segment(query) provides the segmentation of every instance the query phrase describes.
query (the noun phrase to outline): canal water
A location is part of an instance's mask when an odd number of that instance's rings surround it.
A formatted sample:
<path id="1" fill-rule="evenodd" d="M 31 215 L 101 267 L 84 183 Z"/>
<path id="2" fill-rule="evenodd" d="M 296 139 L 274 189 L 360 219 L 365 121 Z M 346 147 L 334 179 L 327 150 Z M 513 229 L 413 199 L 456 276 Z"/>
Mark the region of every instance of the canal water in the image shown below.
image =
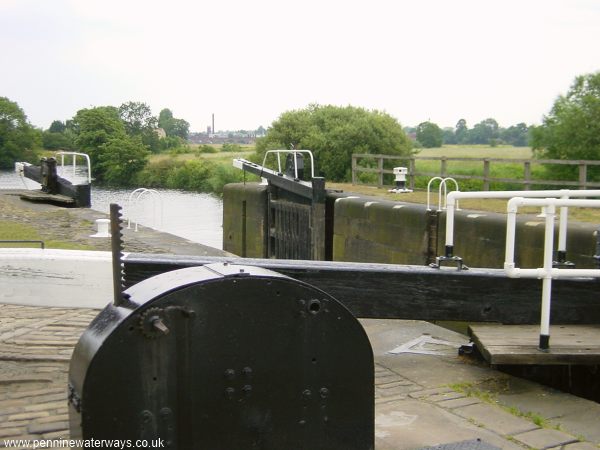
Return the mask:
<path id="1" fill-rule="evenodd" d="M 123 208 L 123 215 L 126 222 L 130 220 L 130 226 L 134 228 L 136 223 L 175 235 L 218 249 L 222 249 L 222 200 L 217 196 L 211 194 L 161 189 L 138 193 L 131 195 L 134 189 L 115 189 L 92 186 L 92 208 L 108 214 L 110 203 L 119 203 Z M 40 185 L 29 179 L 22 178 L 12 171 L 0 171 L 0 189 L 40 189 Z"/>

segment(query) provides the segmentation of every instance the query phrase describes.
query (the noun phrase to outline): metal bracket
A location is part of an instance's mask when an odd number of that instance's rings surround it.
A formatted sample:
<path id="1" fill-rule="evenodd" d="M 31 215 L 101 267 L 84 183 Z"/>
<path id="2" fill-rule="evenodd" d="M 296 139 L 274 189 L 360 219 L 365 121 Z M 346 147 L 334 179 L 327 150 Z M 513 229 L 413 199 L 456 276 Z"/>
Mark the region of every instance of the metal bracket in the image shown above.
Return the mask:
<path id="1" fill-rule="evenodd" d="M 557 253 L 557 260 L 552 262 L 552 267 L 555 268 L 575 268 L 575 263 L 566 260 L 566 251 L 561 251 L 560 249 Z"/>
<path id="2" fill-rule="evenodd" d="M 552 266 L 554 268 L 575 268 L 575 263 L 568 261 L 553 261 Z"/>
<path id="3" fill-rule="evenodd" d="M 440 269 L 444 264 L 449 265 L 456 265 L 458 271 L 470 269 L 464 263 L 462 258 L 458 256 L 438 256 L 435 263 L 431 263 L 429 267 Z"/>

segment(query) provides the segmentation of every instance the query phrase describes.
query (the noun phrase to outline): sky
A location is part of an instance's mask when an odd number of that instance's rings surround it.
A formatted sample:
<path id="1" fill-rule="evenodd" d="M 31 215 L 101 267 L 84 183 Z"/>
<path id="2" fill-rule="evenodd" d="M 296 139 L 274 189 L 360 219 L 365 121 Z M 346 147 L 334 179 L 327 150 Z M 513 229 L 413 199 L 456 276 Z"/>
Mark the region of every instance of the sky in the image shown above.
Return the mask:
<path id="1" fill-rule="evenodd" d="M 576 76 L 600 70 L 600 2 L 596 0 L 231 0 L 198 1 L 170 0 L 0 0 L 0 95 L 18 103 L 34 126 L 47 129 L 53 120 L 70 120 L 79 109 L 137 101 L 148 104 L 156 116 L 164 107 L 190 123 L 190 131 L 205 131 L 214 112 L 216 130 L 268 128 L 283 112 L 307 107 L 310 103 L 356 106 L 389 113 L 404 126 L 415 126 L 428 119 L 443 127 L 454 127 L 458 119 L 465 118 L 469 127 L 487 118 L 495 118 L 504 128 L 521 122 L 539 125 L 559 95 L 566 93 Z"/>

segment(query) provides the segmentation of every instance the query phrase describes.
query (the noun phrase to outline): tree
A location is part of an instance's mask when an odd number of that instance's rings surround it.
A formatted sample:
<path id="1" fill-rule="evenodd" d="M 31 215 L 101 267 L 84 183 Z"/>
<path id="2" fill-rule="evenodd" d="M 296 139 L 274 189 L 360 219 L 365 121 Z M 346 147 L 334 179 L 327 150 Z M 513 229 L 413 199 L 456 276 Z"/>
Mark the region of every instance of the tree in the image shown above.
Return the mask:
<path id="1" fill-rule="evenodd" d="M 167 108 L 165 108 L 160 111 L 158 121 L 158 126 L 166 130 L 169 126 L 170 121 L 173 119 L 173 114 L 171 110 Z"/>
<path id="2" fill-rule="evenodd" d="M 451 145 L 454 144 L 458 144 L 454 129 L 450 127 L 445 127 L 443 130 L 443 144 Z"/>
<path id="3" fill-rule="evenodd" d="M 148 150 L 141 141 L 141 137 L 131 137 L 127 135 L 124 123 L 121 119 L 117 108 L 109 106 L 81 110 L 78 111 L 69 125 L 76 135 L 75 142 L 78 147 L 90 156 L 94 177 L 100 181 L 104 181 L 114 184 L 130 184 L 133 180 L 133 175 L 145 165 Z"/>
<path id="4" fill-rule="evenodd" d="M 179 137 L 184 140 L 188 140 L 189 130 L 190 124 L 186 121 L 182 119 L 178 119 L 174 118 L 171 122 L 170 135 Z M 166 134 L 169 135 L 169 133 Z"/>
<path id="5" fill-rule="evenodd" d="M 428 148 L 441 147 L 443 140 L 443 133 L 441 129 L 437 124 L 428 121 L 422 123 L 418 125 L 416 132 L 416 139 L 423 147 Z"/>
<path id="6" fill-rule="evenodd" d="M 459 144 L 463 144 L 467 143 L 468 139 L 469 129 L 468 131 L 467 123 L 465 119 L 460 119 L 457 123 L 455 127 L 455 133 L 456 143 Z"/>
<path id="7" fill-rule="evenodd" d="M 0 169 L 9 169 L 13 167 L 14 162 L 27 160 L 32 161 L 36 159 L 36 154 L 35 150 L 39 146 L 40 138 L 39 132 L 30 125 L 24 112 L 17 103 L 11 101 L 5 97 L 0 97 Z"/>
<path id="8" fill-rule="evenodd" d="M 528 145 L 529 137 L 529 127 L 524 123 L 520 123 L 512 126 L 506 129 L 501 129 L 500 134 L 501 139 L 506 143 L 518 147 L 524 147 Z"/>
<path id="9" fill-rule="evenodd" d="M 54 120 L 47 131 L 48 131 L 52 133 L 62 133 L 66 130 L 66 126 L 63 122 L 58 120 Z"/>
<path id="10" fill-rule="evenodd" d="M 153 115 L 150 107 L 145 103 L 130 101 L 119 106 L 119 115 L 124 124 L 126 132 L 130 136 L 140 136 L 143 144 L 147 146 L 151 151 L 156 152 L 160 150 L 159 138 L 156 132 L 158 124 L 158 119 Z"/>
<path id="11" fill-rule="evenodd" d="M 595 160 L 600 159 L 600 72 L 577 76 L 566 95 L 561 95 L 555 102 L 549 114 L 544 117 L 542 125 L 534 128 L 531 133 L 531 144 L 537 157 L 551 159 L 570 159 Z"/>
<path id="12" fill-rule="evenodd" d="M 123 121 L 120 118 L 118 109 L 111 106 L 103 106 L 79 110 L 74 117 L 70 125 L 76 136 L 75 143 L 80 149 L 89 154 L 93 168 L 99 161 L 100 148 L 104 144 L 106 144 L 110 137 L 126 135 Z"/>
<path id="13" fill-rule="evenodd" d="M 129 101 L 131 102 L 123 103 L 119 108 L 119 116 L 124 123 L 127 134 L 132 135 L 142 135 L 143 130 L 153 130 L 157 127 L 158 119 L 154 116 L 152 114 L 150 107 L 145 103 Z"/>
<path id="14" fill-rule="evenodd" d="M 158 121 L 158 126 L 163 129 L 168 137 L 175 136 L 179 137 L 182 139 L 187 140 L 189 133 L 189 123 L 182 119 L 178 119 L 174 117 L 172 111 L 167 108 L 160 111 Z"/>
<path id="15" fill-rule="evenodd" d="M 70 150 L 75 149 L 75 145 L 71 133 L 54 132 L 48 131 L 44 131 L 42 134 L 42 144 L 44 149 L 53 150 L 63 149 L 64 150 Z"/>
<path id="16" fill-rule="evenodd" d="M 472 130 L 469 131 L 468 136 L 468 143 L 473 144 L 477 144 L 492 145 L 497 142 L 499 135 L 499 128 L 498 124 L 496 120 L 492 118 L 488 118 L 480 122 L 474 126 Z"/>
<path id="17" fill-rule="evenodd" d="M 67 128 L 67 125 L 63 122 L 58 120 L 54 120 L 48 129 L 42 132 L 42 145 L 44 149 L 53 150 L 63 149 L 64 150 L 72 150 L 76 148 L 74 141 L 74 135 L 71 129 Z"/>
<path id="18" fill-rule="evenodd" d="M 145 167 L 147 161 L 148 151 L 142 142 L 140 137 L 130 137 L 126 135 L 111 136 L 107 141 L 99 147 L 98 168 L 102 174 L 103 180 L 112 185 L 130 185 L 134 183 L 135 175 Z"/>
<path id="19" fill-rule="evenodd" d="M 256 146 L 258 154 L 263 154 L 268 149 L 288 149 L 292 146 L 298 149 L 312 149 L 316 162 L 316 171 L 331 181 L 342 181 L 351 179 L 351 154 L 356 153 L 364 153 L 402 155 L 409 155 L 411 151 L 411 144 L 398 121 L 386 113 L 349 106 L 345 107 L 313 105 L 303 109 L 284 112 L 268 129 L 266 136 L 257 140 Z"/>

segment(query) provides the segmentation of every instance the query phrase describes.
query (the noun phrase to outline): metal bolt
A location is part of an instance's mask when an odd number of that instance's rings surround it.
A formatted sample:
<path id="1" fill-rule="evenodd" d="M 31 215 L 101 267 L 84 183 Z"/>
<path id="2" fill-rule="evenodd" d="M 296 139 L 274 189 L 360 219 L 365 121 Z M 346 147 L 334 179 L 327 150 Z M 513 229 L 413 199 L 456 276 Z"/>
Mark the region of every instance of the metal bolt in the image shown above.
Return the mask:
<path id="1" fill-rule="evenodd" d="M 182 309 L 182 314 L 187 318 L 195 317 L 196 314 L 194 310 L 188 309 Z"/>
<path id="2" fill-rule="evenodd" d="M 147 410 L 144 410 L 141 414 L 143 423 L 148 423 L 151 421 L 152 417 L 153 416 L 151 412 Z"/>
<path id="3" fill-rule="evenodd" d="M 229 387 L 225 389 L 225 393 L 227 398 L 230 399 L 232 399 L 235 393 L 235 389 L 231 387 Z"/>
<path id="4" fill-rule="evenodd" d="M 251 377 L 253 371 L 251 367 L 245 367 L 242 369 L 242 373 L 247 377 Z"/>
<path id="5" fill-rule="evenodd" d="M 328 397 L 330 393 L 329 389 L 325 388 L 327 387 L 322 387 L 319 392 L 320 392 L 320 397 L 324 399 Z"/>
<path id="6" fill-rule="evenodd" d="M 250 385 L 245 385 L 242 389 L 242 390 L 245 395 L 250 395 L 250 394 L 252 391 L 252 386 Z"/>
<path id="7" fill-rule="evenodd" d="M 305 389 L 307 390 L 304 390 L 302 394 L 304 398 L 309 399 L 311 397 L 312 393 L 310 389 Z"/>
<path id="8" fill-rule="evenodd" d="M 233 369 L 226 369 L 224 373 L 225 377 L 230 380 L 232 380 L 234 377 L 235 379 L 235 370 Z"/>

